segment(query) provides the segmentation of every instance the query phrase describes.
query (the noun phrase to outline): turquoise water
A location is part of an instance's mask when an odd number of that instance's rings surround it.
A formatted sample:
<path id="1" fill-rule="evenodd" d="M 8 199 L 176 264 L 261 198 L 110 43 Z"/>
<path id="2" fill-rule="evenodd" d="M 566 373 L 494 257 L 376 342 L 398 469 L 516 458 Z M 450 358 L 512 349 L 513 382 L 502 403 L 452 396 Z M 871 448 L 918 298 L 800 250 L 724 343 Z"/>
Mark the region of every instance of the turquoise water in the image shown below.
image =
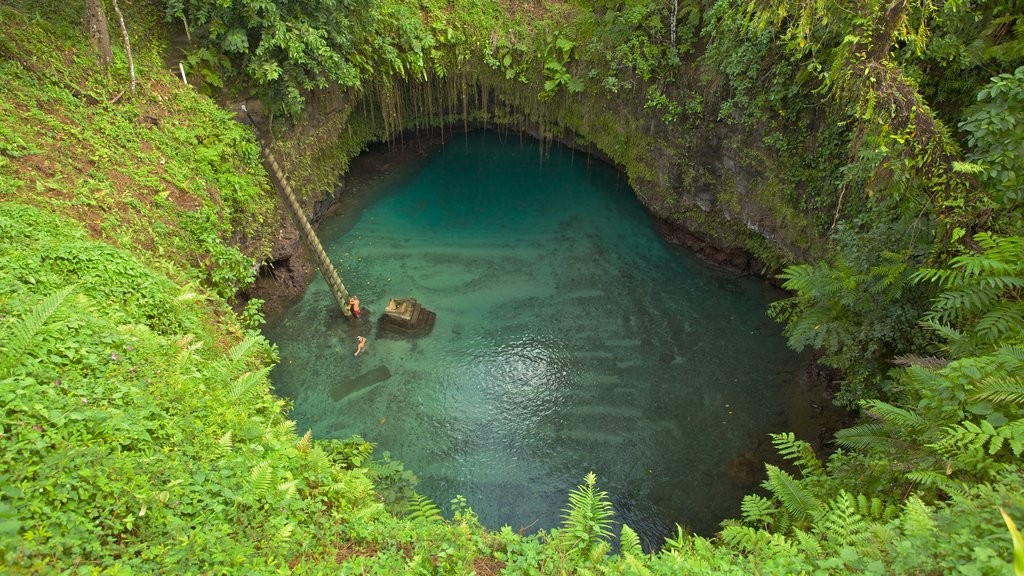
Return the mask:
<path id="1" fill-rule="evenodd" d="M 373 320 L 350 326 L 342 319 L 323 280 L 318 275 L 302 298 L 267 326 L 268 337 L 279 345 L 282 361 L 271 377 L 278 393 L 294 400 L 293 419 L 320 438 L 362 435 L 420 476 L 419 490 L 443 507 L 456 495 L 464 495 L 486 526 L 533 530 L 557 526 L 569 492 L 591 470 L 613 500 L 617 518 L 638 531 L 649 548 L 675 532 L 676 522 L 706 535 L 715 531 L 721 520 L 738 514 L 739 501 L 752 486 L 733 483 L 728 463 L 768 433 L 789 429 L 787 385 L 801 365 L 763 310 L 777 294 L 759 281 L 709 269 L 684 251 L 663 241 L 630 189 L 610 166 L 556 148 L 543 158 L 535 142 L 475 132 L 414 164 L 384 177 L 357 179 L 343 214 L 321 225 L 321 238 L 345 282 L 375 321 L 391 297 L 414 297 L 438 315 L 433 333 L 417 340 L 381 337 Z M 364 354 L 353 357 L 356 334 L 369 338 Z"/>

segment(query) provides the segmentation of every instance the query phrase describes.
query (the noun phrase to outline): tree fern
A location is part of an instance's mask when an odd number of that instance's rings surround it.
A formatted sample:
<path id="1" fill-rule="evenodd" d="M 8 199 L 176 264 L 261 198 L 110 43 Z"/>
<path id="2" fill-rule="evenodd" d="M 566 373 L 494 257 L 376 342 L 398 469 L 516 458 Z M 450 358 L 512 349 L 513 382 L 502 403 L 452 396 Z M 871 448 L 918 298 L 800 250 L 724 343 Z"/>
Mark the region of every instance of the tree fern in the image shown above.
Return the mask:
<path id="1" fill-rule="evenodd" d="M 39 332 L 52 320 L 56 320 L 62 304 L 73 291 L 73 287 L 66 287 L 50 294 L 30 309 L 24 317 L 11 321 L 0 334 L 0 343 L 5 344 L 0 350 L 0 375 L 8 374 L 20 361 L 22 356 L 32 343 Z"/>

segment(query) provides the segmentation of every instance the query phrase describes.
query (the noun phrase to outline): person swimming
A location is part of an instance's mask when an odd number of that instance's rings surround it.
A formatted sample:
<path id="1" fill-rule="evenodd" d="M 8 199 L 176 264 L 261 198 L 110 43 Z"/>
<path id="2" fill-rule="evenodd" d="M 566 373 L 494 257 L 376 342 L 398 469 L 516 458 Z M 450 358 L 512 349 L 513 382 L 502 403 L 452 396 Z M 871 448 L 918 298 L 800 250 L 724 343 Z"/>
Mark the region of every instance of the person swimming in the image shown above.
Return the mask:
<path id="1" fill-rule="evenodd" d="M 368 340 L 364 337 L 360 335 L 356 337 L 357 343 L 357 347 L 354 356 L 358 356 L 362 352 L 367 341 Z"/>

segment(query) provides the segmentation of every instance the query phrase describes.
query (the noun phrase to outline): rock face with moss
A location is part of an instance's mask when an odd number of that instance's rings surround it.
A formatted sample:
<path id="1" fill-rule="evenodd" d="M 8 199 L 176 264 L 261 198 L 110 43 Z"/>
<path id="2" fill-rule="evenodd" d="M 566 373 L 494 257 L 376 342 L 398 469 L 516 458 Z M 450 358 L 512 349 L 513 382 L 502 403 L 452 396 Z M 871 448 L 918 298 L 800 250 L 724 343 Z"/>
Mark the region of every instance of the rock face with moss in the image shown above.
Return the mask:
<path id="1" fill-rule="evenodd" d="M 794 177 L 803 168 L 800 154 L 821 156 L 813 130 L 821 118 L 803 118 L 789 123 L 772 118 L 770 130 L 754 112 L 720 114 L 730 89 L 727 79 L 707 57 L 692 56 L 661 96 L 675 106 L 671 114 L 642 97 L 655 86 L 634 75 L 631 90 L 614 93 L 595 87 L 579 91 L 560 90 L 547 94 L 543 91 L 545 72 L 526 65 L 522 82 L 506 80 L 507 68 L 489 63 L 486 53 L 470 52 L 460 63 L 445 62 L 445 52 L 438 56 L 449 69 L 441 79 L 428 72 L 428 80 L 395 78 L 376 82 L 359 94 L 320 94 L 309 99 L 305 116 L 278 129 L 276 144 L 298 189 L 305 190 L 307 207 L 312 215 L 338 191 L 349 161 L 370 141 L 394 141 L 426 134 L 442 135 L 473 128 L 516 129 L 549 143 L 572 146 L 613 163 L 623 170 L 642 203 L 666 224 L 665 237 L 688 245 L 707 259 L 740 271 L 763 273 L 789 263 L 819 256 L 824 227 L 808 210 L 808 182 Z M 599 65 L 581 53 L 572 65 L 580 69 Z M 784 139 L 779 128 L 791 125 L 796 135 Z M 543 50 L 543 37 L 525 41 L 540 43 L 532 47 Z"/>

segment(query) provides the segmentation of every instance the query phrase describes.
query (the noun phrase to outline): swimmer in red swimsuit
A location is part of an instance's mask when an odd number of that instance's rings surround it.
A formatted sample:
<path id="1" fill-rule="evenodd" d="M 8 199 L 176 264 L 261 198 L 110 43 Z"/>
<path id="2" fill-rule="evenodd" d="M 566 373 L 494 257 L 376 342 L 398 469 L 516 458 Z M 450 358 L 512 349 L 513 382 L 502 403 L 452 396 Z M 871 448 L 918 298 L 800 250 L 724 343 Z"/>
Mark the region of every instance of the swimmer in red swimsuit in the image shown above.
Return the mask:
<path id="1" fill-rule="evenodd" d="M 350 307 L 351 312 L 355 318 L 359 319 L 361 315 L 360 300 L 355 295 L 349 297 L 348 303 Z"/>

